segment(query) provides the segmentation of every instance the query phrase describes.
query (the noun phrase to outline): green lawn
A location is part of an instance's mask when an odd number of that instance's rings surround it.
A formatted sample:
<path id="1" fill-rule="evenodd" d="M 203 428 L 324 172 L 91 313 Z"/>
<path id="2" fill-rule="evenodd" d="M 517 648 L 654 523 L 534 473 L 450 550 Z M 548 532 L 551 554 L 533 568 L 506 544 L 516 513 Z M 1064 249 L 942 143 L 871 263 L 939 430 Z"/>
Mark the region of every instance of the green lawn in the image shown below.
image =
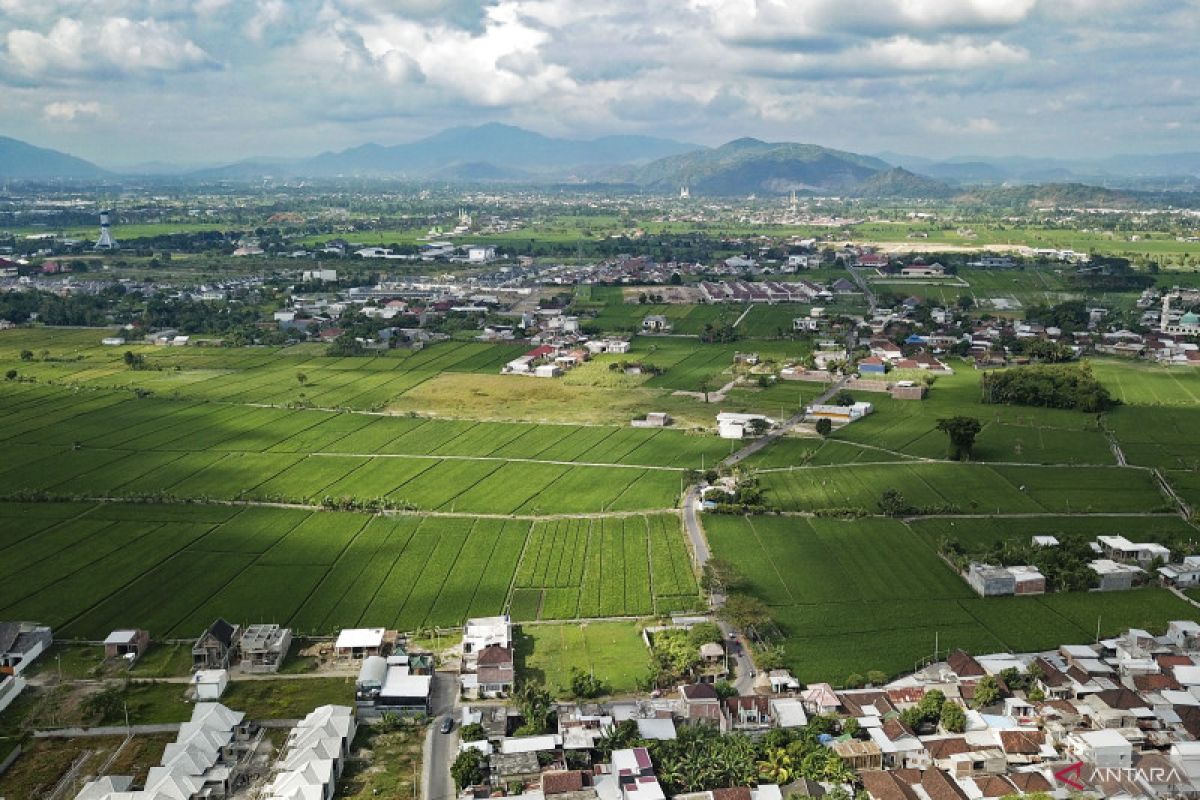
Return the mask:
<path id="1" fill-rule="evenodd" d="M 603 680 L 614 695 L 636 691 L 636 681 L 647 674 L 650 664 L 650 654 L 643 641 L 637 624 L 630 622 L 599 622 L 594 623 L 555 625 L 528 625 L 520 627 L 516 636 L 517 663 L 518 675 L 523 679 L 537 680 L 558 697 L 569 697 L 572 669 L 592 674 Z"/>

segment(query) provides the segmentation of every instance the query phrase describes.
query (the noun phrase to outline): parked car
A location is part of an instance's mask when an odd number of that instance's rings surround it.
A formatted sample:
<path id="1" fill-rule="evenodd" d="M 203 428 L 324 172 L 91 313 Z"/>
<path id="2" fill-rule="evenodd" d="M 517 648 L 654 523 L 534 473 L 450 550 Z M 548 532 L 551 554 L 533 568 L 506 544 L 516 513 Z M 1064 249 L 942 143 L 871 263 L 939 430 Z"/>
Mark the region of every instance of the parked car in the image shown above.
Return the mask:
<path id="1" fill-rule="evenodd" d="M 452 717 L 445 717 L 440 726 L 440 732 L 443 734 L 448 734 L 453 730 L 454 724 Z"/>

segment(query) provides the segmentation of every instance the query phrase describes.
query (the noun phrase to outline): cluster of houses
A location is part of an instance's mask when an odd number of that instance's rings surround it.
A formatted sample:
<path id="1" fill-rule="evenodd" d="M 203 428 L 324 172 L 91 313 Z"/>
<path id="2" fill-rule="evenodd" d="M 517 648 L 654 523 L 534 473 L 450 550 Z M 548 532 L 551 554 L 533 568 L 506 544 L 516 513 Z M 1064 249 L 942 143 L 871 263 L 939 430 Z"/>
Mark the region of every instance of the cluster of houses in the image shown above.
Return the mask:
<path id="1" fill-rule="evenodd" d="M 826 712 L 854 717 L 868 737 L 831 744 L 858 771 L 865 790 L 873 800 L 914 800 L 928 796 L 967 800 L 1044 792 L 1063 798 L 1076 789 L 1107 797 L 1192 797 L 1200 792 L 1200 669 L 1196 657 L 1200 641 L 1200 625 L 1190 620 L 1171 622 L 1162 637 L 1138 629 L 1091 645 L 1068 645 L 1046 653 L 971 656 L 962 651 L 881 689 L 835 692 L 828 687 L 810 686 L 800 697 L 822 694 Z M 900 719 L 900 713 L 934 690 L 965 707 L 966 725 L 961 733 L 931 724 L 915 729 Z M 972 708 L 980 682 L 989 676 L 1000 689 L 1000 699 L 986 707 Z M 1008 687 L 1005 676 L 1020 675 L 1026 688 Z"/>
<path id="2" fill-rule="evenodd" d="M 1089 546 L 1095 556 L 1085 566 L 1096 575 L 1096 591 L 1117 591 L 1128 590 L 1149 580 L 1152 567 L 1159 582 L 1166 586 L 1184 588 L 1200 585 L 1200 556 L 1186 556 L 1181 562 L 1171 563 L 1171 550 L 1161 544 L 1150 542 L 1133 542 L 1121 535 L 1100 535 Z M 982 596 L 1034 595 L 1046 592 L 1046 577 L 1033 565 L 1002 566 L 971 561 L 964 576 L 969 585 Z M 1057 547 L 1061 542 L 1054 536 L 1036 535 L 1031 539 L 1034 547 Z"/>
<path id="3" fill-rule="evenodd" d="M 315 709 L 289 731 L 270 780 L 260 795 L 265 800 L 328 800 L 333 797 L 337 781 L 342 774 L 357 728 L 357 722 L 354 709 L 345 706 L 325 705 Z"/>
<path id="4" fill-rule="evenodd" d="M 501 369 L 501 374 L 549 378 L 561 377 L 565 372 L 590 360 L 593 355 L 604 353 L 623 354 L 629 352 L 631 346 L 629 340 L 612 337 L 589 338 L 579 333 L 578 320 L 573 317 L 558 317 L 564 321 L 561 326 L 549 329 L 547 334 L 537 337 L 541 342 L 522 355 L 506 363 Z"/>
<path id="5" fill-rule="evenodd" d="M 270 754 L 270 741 L 264 741 L 265 729 L 245 720 L 245 715 L 215 702 L 200 702 L 193 707 L 190 721 L 182 724 L 174 741 L 166 746 L 159 764 L 150 768 L 139 788 L 134 788 L 134 776 L 104 776 L 88 782 L 76 796 L 76 800 L 193 800 L 201 798 L 226 799 L 249 786 L 256 776 L 256 762 L 264 752 Z M 330 794 L 289 794 L 280 796 L 281 800 L 326 799 Z"/>
<path id="6" fill-rule="evenodd" d="M 537 736 L 512 735 L 521 722 L 517 710 L 495 705 L 466 705 L 461 711 L 462 726 L 481 726 L 483 734 L 459 745 L 486 756 L 487 776 L 482 785 L 463 788 L 461 798 L 484 798 L 519 784 L 518 796 L 544 799 L 566 794 L 562 800 L 662 800 L 665 794 L 648 751 L 638 747 L 613 751 L 610 758 L 592 764 L 588 755 L 617 723 L 632 721 L 643 740 L 673 740 L 686 725 L 711 725 L 723 733 L 740 732 L 757 737 L 777 728 L 801 728 L 817 715 L 840 718 L 842 733 L 824 734 L 820 740 L 857 773 L 862 792 L 873 800 L 979 800 L 1044 792 L 1064 799 L 1074 789 L 1106 797 L 1200 797 L 1200 623 L 1174 620 L 1161 637 L 1136 629 L 1091 645 L 1068 645 L 1041 653 L 972 655 L 960 650 L 886 686 L 839 690 L 821 682 L 803 688 L 785 671 L 762 676 L 754 695 L 721 697 L 711 683 L 687 684 L 661 697 L 557 706 L 557 728 Z M 826 794 L 838 787 L 802 779 L 787 786 L 726 787 L 684 797 L 708 800 Z M 960 709 L 962 724 L 948 728 L 938 720 L 914 720 L 907 712 L 933 692 Z M 981 687 L 990 680 L 996 696 L 986 699 Z"/>
<path id="7" fill-rule="evenodd" d="M 816 301 L 826 302 L 834 300 L 834 293 L 827 288 L 807 280 L 787 281 L 770 281 L 750 282 L 742 280 L 733 280 L 724 282 L 701 281 L 699 285 L 705 301 L 712 303 L 810 303 Z"/>
<path id="8" fill-rule="evenodd" d="M 585 769 L 569 769 L 567 765 L 591 760 L 589 754 L 599 748 L 600 741 L 619 723 L 634 722 L 640 739 L 666 741 L 677 739 L 681 725 L 709 725 L 724 733 L 738 732 L 759 735 L 777 727 L 803 727 L 810 717 L 803 700 L 796 694 L 800 684 L 782 670 L 774 684 L 764 679 L 762 694 L 721 698 L 711 683 L 687 684 L 667 696 L 600 703 L 565 703 L 555 706 L 557 726 L 552 732 L 539 735 L 511 735 L 521 722 L 517 710 L 497 705 L 465 705 L 460 711 L 461 726 L 481 726 L 484 737 L 459 743 L 460 750 L 477 750 L 486 757 L 488 770 L 484 785 L 463 788 L 462 798 L 483 798 L 519 783 L 522 798 L 549 797 L 571 792 L 570 800 L 664 800 L 665 795 L 648 752 L 643 746 L 613 751 L 607 761 L 593 763 Z M 780 799 L 782 793 L 774 786 L 759 786 L 765 797 Z"/>

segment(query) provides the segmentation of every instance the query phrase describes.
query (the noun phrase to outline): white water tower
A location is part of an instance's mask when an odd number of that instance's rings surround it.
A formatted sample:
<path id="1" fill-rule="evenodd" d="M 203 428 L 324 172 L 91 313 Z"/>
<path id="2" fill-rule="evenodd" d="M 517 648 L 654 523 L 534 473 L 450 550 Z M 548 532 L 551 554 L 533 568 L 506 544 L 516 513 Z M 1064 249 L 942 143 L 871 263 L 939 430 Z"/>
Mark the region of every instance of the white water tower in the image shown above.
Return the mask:
<path id="1" fill-rule="evenodd" d="M 110 227 L 110 210 L 102 210 L 100 213 L 100 236 L 94 247 L 95 250 L 114 250 L 118 247 L 117 243 L 112 237 Z"/>

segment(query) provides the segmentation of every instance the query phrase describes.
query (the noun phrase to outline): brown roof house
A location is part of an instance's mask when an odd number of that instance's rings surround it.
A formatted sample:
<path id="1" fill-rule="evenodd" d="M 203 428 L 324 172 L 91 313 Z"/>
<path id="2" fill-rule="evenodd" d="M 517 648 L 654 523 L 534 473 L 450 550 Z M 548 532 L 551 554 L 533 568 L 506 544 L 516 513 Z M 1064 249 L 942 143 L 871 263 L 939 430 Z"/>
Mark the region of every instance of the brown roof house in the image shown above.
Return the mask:
<path id="1" fill-rule="evenodd" d="M 480 696 L 491 697 L 513 690 L 515 677 L 513 648 L 490 643 L 477 653 L 476 670 L 478 678 L 478 692 Z"/>
<path id="2" fill-rule="evenodd" d="M 688 722 L 703 722 L 715 725 L 721 725 L 723 718 L 720 699 L 712 685 L 705 683 L 698 683 L 679 687 L 683 708 L 683 715 Z"/>

